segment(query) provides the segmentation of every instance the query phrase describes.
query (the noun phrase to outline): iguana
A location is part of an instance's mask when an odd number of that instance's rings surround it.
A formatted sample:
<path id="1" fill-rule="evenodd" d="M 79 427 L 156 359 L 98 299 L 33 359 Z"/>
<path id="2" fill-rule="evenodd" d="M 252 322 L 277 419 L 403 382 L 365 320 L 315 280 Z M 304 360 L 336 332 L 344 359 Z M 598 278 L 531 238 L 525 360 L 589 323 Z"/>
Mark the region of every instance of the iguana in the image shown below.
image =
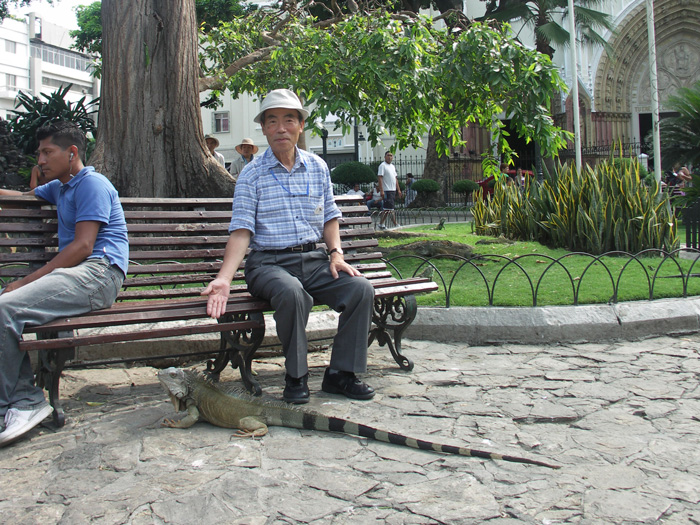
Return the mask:
<path id="1" fill-rule="evenodd" d="M 329 417 L 279 401 L 266 401 L 239 390 L 224 391 L 203 374 L 194 370 L 171 368 L 158 371 L 158 378 L 170 397 L 176 411 L 187 411 L 187 415 L 179 421 L 164 419 L 163 426 L 174 428 L 189 428 L 201 418 L 216 426 L 239 429 L 237 437 L 263 437 L 268 431 L 268 426 L 279 426 L 302 429 L 343 433 L 412 448 L 453 454 L 537 465 L 557 469 L 561 467 L 541 461 L 447 445 L 411 438 L 339 418 Z"/>

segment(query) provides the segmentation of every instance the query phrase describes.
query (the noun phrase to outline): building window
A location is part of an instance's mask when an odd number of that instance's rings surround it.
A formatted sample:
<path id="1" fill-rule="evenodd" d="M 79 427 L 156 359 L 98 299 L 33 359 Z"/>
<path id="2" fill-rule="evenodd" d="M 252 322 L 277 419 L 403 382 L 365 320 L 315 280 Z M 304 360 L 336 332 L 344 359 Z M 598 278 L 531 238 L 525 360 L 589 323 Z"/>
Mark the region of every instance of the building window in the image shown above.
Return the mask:
<path id="1" fill-rule="evenodd" d="M 222 133 L 229 132 L 229 112 L 228 111 L 224 112 L 214 112 L 214 133 Z"/>
<path id="2" fill-rule="evenodd" d="M 7 89 L 12 90 L 16 90 L 17 86 L 17 79 L 16 75 L 12 74 L 6 74 L 6 85 Z"/>
<path id="3" fill-rule="evenodd" d="M 8 40 L 5 40 L 5 51 L 9 53 L 16 54 L 17 52 L 17 46 L 16 42 Z"/>

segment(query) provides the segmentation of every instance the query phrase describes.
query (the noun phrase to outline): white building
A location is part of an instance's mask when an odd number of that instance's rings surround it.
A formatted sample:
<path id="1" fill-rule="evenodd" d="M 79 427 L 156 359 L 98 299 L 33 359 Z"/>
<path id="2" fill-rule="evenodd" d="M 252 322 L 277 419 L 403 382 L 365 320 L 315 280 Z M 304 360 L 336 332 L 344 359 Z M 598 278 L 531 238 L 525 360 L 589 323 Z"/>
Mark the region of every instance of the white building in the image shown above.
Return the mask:
<path id="1" fill-rule="evenodd" d="M 66 85 L 73 84 L 66 99 L 74 103 L 85 96 L 88 103 L 99 96 L 99 81 L 90 76 L 91 58 L 87 55 L 75 51 L 69 48 L 73 42 L 67 29 L 43 20 L 31 12 L 23 19 L 12 17 L 6 18 L 0 26 L 0 117 L 7 118 L 12 116 L 11 110 L 15 109 L 15 99 L 20 90 L 26 93 L 39 97 L 41 93 L 49 94 Z"/>

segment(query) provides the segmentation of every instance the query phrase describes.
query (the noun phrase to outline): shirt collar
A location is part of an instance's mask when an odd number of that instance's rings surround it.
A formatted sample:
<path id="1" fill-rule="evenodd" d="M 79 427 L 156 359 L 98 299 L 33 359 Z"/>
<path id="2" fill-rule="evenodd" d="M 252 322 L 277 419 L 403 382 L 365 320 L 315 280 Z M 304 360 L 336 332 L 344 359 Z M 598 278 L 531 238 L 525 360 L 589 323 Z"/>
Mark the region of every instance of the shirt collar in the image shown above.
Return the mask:
<path id="1" fill-rule="evenodd" d="M 66 186 L 70 186 L 70 187 L 74 186 L 77 182 L 77 180 L 86 174 L 95 171 L 93 166 L 86 166 L 80 170 L 76 175 L 70 178 L 68 182 L 63 185 Z"/>
<path id="2" fill-rule="evenodd" d="M 275 156 L 270 147 L 263 154 L 261 159 L 265 168 L 270 169 L 277 167 L 283 168 L 286 172 L 286 168 L 282 164 Z M 296 145 L 295 148 L 295 162 L 291 172 L 298 170 L 302 166 L 306 167 L 306 160 L 301 151 Z"/>

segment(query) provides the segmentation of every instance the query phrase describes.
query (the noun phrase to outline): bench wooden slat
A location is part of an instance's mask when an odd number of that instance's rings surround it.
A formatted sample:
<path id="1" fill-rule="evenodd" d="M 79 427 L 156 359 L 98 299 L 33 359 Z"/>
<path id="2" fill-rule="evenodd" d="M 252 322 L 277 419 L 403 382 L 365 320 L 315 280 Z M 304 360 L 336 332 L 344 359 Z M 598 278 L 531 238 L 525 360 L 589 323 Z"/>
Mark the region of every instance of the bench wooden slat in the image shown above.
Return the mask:
<path id="1" fill-rule="evenodd" d="M 86 335 L 57 339 L 23 341 L 19 347 L 24 351 L 69 348 L 79 346 L 153 339 L 211 333 L 216 333 L 224 331 L 245 330 L 261 327 L 261 323 L 253 321 L 241 321 L 237 322 L 209 324 L 205 325 L 192 325 L 160 329 L 150 329 L 146 331 L 111 334 Z"/>

